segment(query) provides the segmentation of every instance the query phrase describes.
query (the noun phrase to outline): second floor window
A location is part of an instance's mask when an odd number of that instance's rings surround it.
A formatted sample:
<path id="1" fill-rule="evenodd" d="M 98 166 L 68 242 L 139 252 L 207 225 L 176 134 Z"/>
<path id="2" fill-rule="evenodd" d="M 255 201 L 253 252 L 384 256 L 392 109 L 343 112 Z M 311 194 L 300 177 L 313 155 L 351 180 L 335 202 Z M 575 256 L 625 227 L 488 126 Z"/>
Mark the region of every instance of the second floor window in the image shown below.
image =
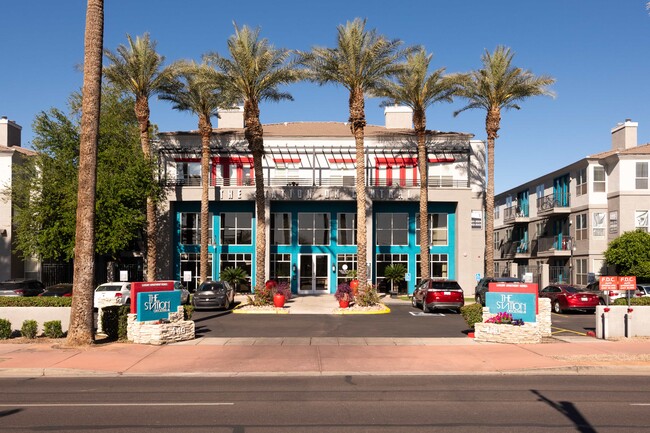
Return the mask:
<path id="1" fill-rule="evenodd" d="M 271 227 L 270 232 L 271 240 L 270 238 L 271 245 L 291 245 L 291 215 L 288 213 L 271 213 Z"/>
<path id="2" fill-rule="evenodd" d="M 329 245 L 330 241 L 330 217 L 329 213 L 298 213 L 298 235 L 299 245 Z"/>
<path id="3" fill-rule="evenodd" d="M 177 180 L 184 185 L 201 185 L 201 162 L 178 162 L 176 168 L 177 176 Z"/>
<path id="4" fill-rule="evenodd" d="M 636 162 L 636 189 L 648 189 L 648 162 Z"/>
<path id="5" fill-rule="evenodd" d="M 579 196 L 587 193 L 587 172 L 586 168 L 579 170 L 576 175 L 576 196 Z"/>
<path id="6" fill-rule="evenodd" d="M 338 245 L 357 245 L 356 228 L 356 213 L 339 213 L 338 216 L 338 224 L 337 241 Z"/>
<path id="7" fill-rule="evenodd" d="M 181 213 L 180 218 L 180 243 L 184 245 L 199 245 L 200 243 L 201 228 L 200 213 Z M 209 223 L 208 231 L 209 244 L 213 243 L 212 225 L 213 217 L 211 212 L 208 219 Z"/>
<path id="8" fill-rule="evenodd" d="M 408 214 L 404 213 L 378 213 L 376 217 L 377 224 L 376 233 L 377 245 L 408 245 Z"/>
<path id="9" fill-rule="evenodd" d="M 588 238 L 587 225 L 587 213 L 576 215 L 576 240 L 582 240 Z"/>
<path id="10" fill-rule="evenodd" d="M 448 245 L 448 234 L 447 223 L 448 215 L 444 213 L 434 213 L 428 215 L 429 245 Z M 416 214 L 416 234 L 417 244 L 420 244 L 420 218 L 419 214 Z"/>
<path id="11" fill-rule="evenodd" d="M 220 216 L 221 220 L 220 235 L 222 245 L 252 245 L 252 213 L 234 213 L 222 213 Z"/>
<path id="12" fill-rule="evenodd" d="M 606 185 L 605 168 L 602 166 L 594 166 L 593 171 L 593 192 L 606 192 Z"/>

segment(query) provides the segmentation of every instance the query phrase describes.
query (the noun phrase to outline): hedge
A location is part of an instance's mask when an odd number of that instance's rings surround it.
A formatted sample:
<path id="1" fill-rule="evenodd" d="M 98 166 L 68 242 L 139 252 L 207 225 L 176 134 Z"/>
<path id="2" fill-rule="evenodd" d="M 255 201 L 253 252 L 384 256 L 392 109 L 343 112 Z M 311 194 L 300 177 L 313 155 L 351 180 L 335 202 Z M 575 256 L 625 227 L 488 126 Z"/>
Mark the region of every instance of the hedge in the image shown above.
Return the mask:
<path id="1" fill-rule="evenodd" d="M 633 297 L 635 298 L 630 298 L 630 305 L 643 306 L 650 306 L 650 297 Z M 625 298 L 618 298 L 620 299 L 616 299 L 612 305 L 628 305 L 627 299 Z"/>
<path id="2" fill-rule="evenodd" d="M 70 307 L 72 303 L 72 297 L 30 297 L 8 296 L 0 296 L 0 307 Z"/>

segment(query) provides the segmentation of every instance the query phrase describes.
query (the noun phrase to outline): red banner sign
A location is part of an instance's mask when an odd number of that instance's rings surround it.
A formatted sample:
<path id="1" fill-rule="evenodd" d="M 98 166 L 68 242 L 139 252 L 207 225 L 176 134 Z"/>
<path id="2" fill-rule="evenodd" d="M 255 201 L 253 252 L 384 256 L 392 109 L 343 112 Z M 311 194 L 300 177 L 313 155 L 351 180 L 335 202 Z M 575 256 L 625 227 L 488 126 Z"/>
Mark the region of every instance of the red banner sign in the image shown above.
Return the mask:
<path id="1" fill-rule="evenodd" d="M 619 279 L 619 290 L 636 290 L 636 276 L 620 276 Z"/>
<path id="2" fill-rule="evenodd" d="M 617 276 L 600 276 L 599 281 L 599 290 L 603 291 L 608 290 L 617 290 L 618 286 L 618 281 L 619 277 Z"/>
<path id="3" fill-rule="evenodd" d="M 131 285 L 131 306 L 130 310 L 131 314 L 137 314 L 137 294 L 141 292 L 169 291 L 174 290 L 174 281 L 155 281 L 153 282 L 133 282 Z"/>

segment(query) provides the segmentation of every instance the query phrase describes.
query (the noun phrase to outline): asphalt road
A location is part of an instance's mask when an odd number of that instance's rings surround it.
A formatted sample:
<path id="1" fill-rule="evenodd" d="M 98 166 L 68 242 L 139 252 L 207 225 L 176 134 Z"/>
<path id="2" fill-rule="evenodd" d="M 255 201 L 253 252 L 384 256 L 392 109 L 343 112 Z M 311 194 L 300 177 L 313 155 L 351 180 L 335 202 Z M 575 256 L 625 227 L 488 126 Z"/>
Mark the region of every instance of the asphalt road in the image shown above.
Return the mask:
<path id="1" fill-rule="evenodd" d="M 52 432 L 230 432 L 246 433 L 273 432 L 283 433 L 304 432 L 410 432 L 571 432 L 594 433 L 647 431 L 650 420 L 650 377 L 618 376 L 435 376 L 431 377 L 409 376 L 378 377 L 368 376 L 332 377 L 166 378 L 40 378 L 0 380 L 0 431 L 21 432 L 47 431 Z"/>
<path id="2" fill-rule="evenodd" d="M 196 336 L 211 337 L 241 338 L 270 337 L 345 337 L 438 338 L 463 337 L 468 331 L 467 326 L 462 316 L 450 311 L 441 311 L 425 314 L 419 309 L 414 308 L 408 304 L 391 306 L 391 313 L 378 315 L 314 315 L 234 314 L 230 311 L 216 310 L 202 310 L 194 312 L 193 319 L 196 324 Z M 595 328 L 595 317 L 593 313 L 571 312 L 564 314 L 552 313 L 553 335 L 560 336 L 569 336 L 584 335 Z"/>

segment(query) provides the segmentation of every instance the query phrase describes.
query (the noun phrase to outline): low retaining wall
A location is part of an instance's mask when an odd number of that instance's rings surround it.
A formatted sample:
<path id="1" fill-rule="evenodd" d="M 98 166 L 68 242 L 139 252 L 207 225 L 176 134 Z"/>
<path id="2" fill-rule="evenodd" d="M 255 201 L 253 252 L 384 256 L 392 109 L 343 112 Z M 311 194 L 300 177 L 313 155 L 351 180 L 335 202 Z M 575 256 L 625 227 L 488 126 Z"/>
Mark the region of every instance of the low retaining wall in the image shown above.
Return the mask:
<path id="1" fill-rule="evenodd" d="M 20 330 L 25 320 L 35 320 L 38 324 L 38 332 L 43 333 L 43 324 L 46 322 L 59 320 L 61 323 L 62 331 L 67 332 L 69 325 L 71 307 L 0 307 L 0 318 L 11 321 L 12 330 Z"/>
<path id="2" fill-rule="evenodd" d="M 551 336 L 551 305 L 549 299 L 545 298 L 540 298 L 538 304 L 538 312 L 536 315 L 536 322 L 532 323 L 526 323 L 521 326 L 516 326 L 505 324 L 484 323 L 486 320 L 497 315 L 491 313 L 487 307 L 483 307 L 483 323 L 477 323 L 474 325 L 476 341 L 517 344 L 530 344 L 541 343 L 543 337 L 547 337 Z"/>
<path id="3" fill-rule="evenodd" d="M 173 342 L 177 342 L 195 339 L 195 325 L 194 321 L 188 321 L 184 320 L 184 313 L 182 305 L 176 313 L 170 313 L 168 321 L 147 321 L 141 322 L 136 320 L 136 314 L 129 314 L 127 320 L 127 338 L 134 343 L 160 345 Z"/>
<path id="4" fill-rule="evenodd" d="M 627 306 L 598 306 L 595 313 L 596 337 L 606 339 L 610 338 L 631 337 L 645 337 L 650 336 L 650 306 L 631 306 L 629 312 Z"/>

